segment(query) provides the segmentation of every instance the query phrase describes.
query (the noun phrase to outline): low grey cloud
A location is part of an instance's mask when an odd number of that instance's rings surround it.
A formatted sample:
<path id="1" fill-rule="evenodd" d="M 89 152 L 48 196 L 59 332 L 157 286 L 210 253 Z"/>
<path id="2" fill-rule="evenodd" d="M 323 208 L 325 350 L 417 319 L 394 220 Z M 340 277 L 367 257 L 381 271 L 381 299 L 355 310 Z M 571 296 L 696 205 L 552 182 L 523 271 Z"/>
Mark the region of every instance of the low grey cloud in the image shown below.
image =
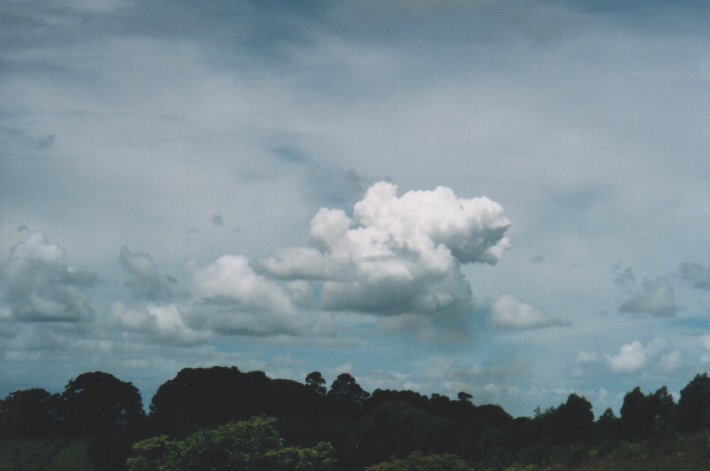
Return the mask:
<path id="1" fill-rule="evenodd" d="M 166 277 L 161 276 L 154 261 L 150 255 L 144 252 L 131 252 L 127 247 L 123 246 L 119 254 L 119 261 L 126 272 L 128 277 L 125 284 L 130 290 L 134 298 L 137 300 L 156 302 L 165 302 L 171 300 L 174 294 L 170 286 L 170 280 Z"/>
<path id="2" fill-rule="evenodd" d="M 664 278 L 658 278 L 654 280 L 648 279 L 644 279 L 640 287 L 634 290 L 629 298 L 619 307 L 619 311 L 623 313 L 640 313 L 649 314 L 656 317 L 674 317 L 683 307 L 675 303 L 674 289 L 670 281 Z"/>
<path id="3" fill-rule="evenodd" d="M 636 283 L 636 278 L 633 269 L 627 267 L 626 269 L 616 275 L 614 279 L 615 284 L 622 290 L 625 292 L 630 293 L 634 290 Z"/>
<path id="4" fill-rule="evenodd" d="M 682 263 L 680 267 L 681 278 L 685 281 L 689 282 L 696 288 L 704 290 L 710 290 L 710 267 L 705 267 L 697 263 Z"/>
<path id="5" fill-rule="evenodd" d="M 222 227 L 224 224 L 224 220 L 221 214 L 214 214 L 212 217 L 212 224 L 217 227 Z"/>
<path id="6" fill-rule="evenodd" d="M 6 305 L 7 317 L 19 322 L 76 322 L 89 320 L 95 315 L 86 291 L 97 283 L 97 278 L 93 273 L 71 267 L 64 262 L 65 252 L 63 248 L 49 241 L 43 233 L 35 232 L 28 235 L 26 239 L 12 247 L 10 256 L 0 266 L 0 280 L 3 284 L 2 299 Z"/>

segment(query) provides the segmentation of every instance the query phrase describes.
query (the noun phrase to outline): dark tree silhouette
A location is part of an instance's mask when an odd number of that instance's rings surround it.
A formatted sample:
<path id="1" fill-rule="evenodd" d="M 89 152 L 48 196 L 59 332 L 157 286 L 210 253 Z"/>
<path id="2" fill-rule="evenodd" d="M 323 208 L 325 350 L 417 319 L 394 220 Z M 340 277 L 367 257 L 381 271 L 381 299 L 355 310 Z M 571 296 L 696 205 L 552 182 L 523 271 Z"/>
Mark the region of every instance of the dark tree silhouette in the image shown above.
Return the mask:
<path id="1" fill-rule="evenodd" d="M 328 399 L 337 412 L 342 413 L 352 413 L 358 410 L 370 396 L 369 392 L 364 391 L 360 385 L 356 381 L 354 377 L 347 373 L 341 373 L 333 382 L 327 394 Z"/>
<path id="2" fill-rule="evenodd" d="M 41 437 L 49 435 L 55 432 L 59 423 L 58 408 L 59 396 L 51 394 L 43 389 L 36 388 L 27 390 L 22 390 L 11 393 L 0 403 L 0 435 L 8 437 Z"/>
<path id="3" fill-rule="evenodd" d="M 631 438 L 645 437 L 656 431 L 661 431 L 669 427 L 675 413 L 675 404 L 671 395 L 667 393 L 667 389 L 664 385 L 652 394 L 644 395 L 638 387 L 625 395 L 621 411 L 621 432 L 624 437 Z"/>
<path id="4" fill-rule="evenodd" d="M 370 409 L 357 423 L 351 441 L 352 454 L 347 459 L 353 464 L 357 464 L 356 469 L 361 469 L 364 465 L 386 460 L 391 457 L 403 458 L 416 451 L 427 453 L 446 451 L 451 452 L 455 451 L 456 445 L 461 437 L 452 421 L 439 417 L 407 404 L 396 402 L 386 402 Z"/>
<path id="5" fill-rule="evenodd" d="M 677 416 L 676 421 L 681 429 L 685 431 L 696 431 L 710 426 L 710 379 L 706 373 L 696 375 L 684 389 L 680 393 L 680 397 L 677 408 Z"/>
<path id="6" fill-rule="evenodd" d="M 259 394 L 255 391 L 248 391 L 253 384 L 260 382 L 260 377 L 255 375 L 248 378 L 235 367 L 215 367 L 208 368 L 186 368 L 180 371 L 175 378 L 162 384 L 153 397 L 150 406 L 151 420 L 156 430 L 162 433 L 177 433 L 190 432 L 201 426 L 211 426 L 247 417 L 252 411 L 256 413 Z"/>
<path id="7" fill-rule="evenodd" d="M 604 412 L 598 419 L 596 423 L 596 427 L 598 439 L 603 440 L 617 440 L 619 433 L 620 419 L 616 416 L 611 408 L 607 408 Z"/>
<path id="8" fill-rule="evenodd" d="M 558 435 L 562 438 L 564 442 L 576 442 L 588 440 L 593 432 L 594 422 L 594 415 L 592 411 L 592 404 L 586 399 L 575 394 L 570 394 L 566 402 L 559 407 L 557 411 L 557 423 Z"/>
<path id="9" fill-rule="evenodd" d="M 429 399 L 425 396 L 410 390 L 404 390 L 400 391 L 396 390 L 388 390 L 376 389 L 368 400 L 368 405 L 375 406 L 387 402 L 400 402 L 414 406 L 423 410 L 429 410 Z"/>
<path id="10" fill-rule="evenodd" d="M 310 373 L 306 376 L 305 381 L 306 385 L 314 392 L 320 396 L 325 396 L 326 392 L 326 386 L 325 388 L 326 381 L 322 376 L 320 372 L 315 371 Z"/>
<path id="11" fill-rule="evenodd" d="M 457 397 L 459 401 L 464 402 L 472 402 L 473 398 L 473 396 L 466 392 L 462 391 L 458 393 Z"/>
<path id="12" fill-rule="evenodd" d="M 121 381 L 112 375 L 107 373 L 97 371 L 80 375 L 75 379 L 69 381 L 61 397 L 61 401 L 67 427 L 70 432 L 75 434 L 93 436 L 100 433 L 112 430 L 121 430 L 130 433 L 135 432 L 142 422 L 144 415 L 140 393 L 131 383 Z"/>

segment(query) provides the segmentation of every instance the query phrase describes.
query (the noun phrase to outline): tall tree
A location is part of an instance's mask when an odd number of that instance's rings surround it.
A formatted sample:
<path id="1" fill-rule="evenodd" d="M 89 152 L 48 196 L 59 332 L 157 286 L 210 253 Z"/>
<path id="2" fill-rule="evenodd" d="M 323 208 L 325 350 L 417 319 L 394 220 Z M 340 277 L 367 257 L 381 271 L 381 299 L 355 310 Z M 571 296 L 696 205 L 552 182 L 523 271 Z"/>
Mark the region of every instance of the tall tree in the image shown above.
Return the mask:
<path id="1" fill-rule="evenodd" d="M 319 371 L 315 371 L 310 373 L 306 376 L 305 381 L 306 385 L 318 395 L 321 396 L 325 396 L 326 392 L 326 388 L 325 386 L 326 382 Z"/>
<path id="2" fill-rule="evenodd" d="M 695 376 L 685 388 L 681 391 L 679 400 L 676 420 L 680 428 L 687 431 L 693 431 L 710 427 L 710 379 L 707 373 L 703 373 Z"/>
<path id="3" fill-rule="evenodd" d="M 327 398 L 335 408 L 336 412 L 347 413 L 351 413 L 355 411 L 364 404 L 366 400 L 370 397 L 369 393 L 363 390 L 354 377 L 347 373 L 341 373 L 333 382 L 327 394 Z"/>
<path id="4" fill-rule="evenodd" d="M 80 375 L 75 379 L 69 381 L 61 398 L 62 406 L 69 431 L 76 434 L 87 435 L 94 435 L 111 430 L 121 430 L 131 433 L 137 430 L 143 420 L 144 415 L 140 393 L 131 383 L 121 381 L 112 375 L 107 373 L 97 371 Z"/>

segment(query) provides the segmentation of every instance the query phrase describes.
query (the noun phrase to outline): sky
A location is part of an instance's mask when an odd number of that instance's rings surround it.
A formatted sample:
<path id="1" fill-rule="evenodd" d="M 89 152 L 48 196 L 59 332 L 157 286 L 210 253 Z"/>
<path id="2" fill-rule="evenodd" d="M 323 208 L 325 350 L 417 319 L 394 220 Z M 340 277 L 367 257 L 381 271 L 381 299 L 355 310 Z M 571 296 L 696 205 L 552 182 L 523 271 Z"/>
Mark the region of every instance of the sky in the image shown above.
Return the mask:
<path id="1" fill-rule="evenodd" d="M 228 365 L 301 381 L 312 371 L 320 371 L 328 382 L 347 371 L 365 388 L 413 389 L 424 394 L 470 392 L 476 404 L 497 403 L 516 417 L 562 403 L 572 391 L 589 399 L 598 415 L 610 406 L 618 415 L 624 394 L 638 385 L 647 393 L 666 385 L 674 395 L 710 365 L 710 157 L 710 8 L 706 1 L 557 1 L 471 0 L 257 1 L 5 0 L 0 7 L 0 394 L 35 386 L 59 393 L 68 380 L 85 371 L 106 371 L 139 387 L 146 405 L 157 388 L 184 367 Z"/>

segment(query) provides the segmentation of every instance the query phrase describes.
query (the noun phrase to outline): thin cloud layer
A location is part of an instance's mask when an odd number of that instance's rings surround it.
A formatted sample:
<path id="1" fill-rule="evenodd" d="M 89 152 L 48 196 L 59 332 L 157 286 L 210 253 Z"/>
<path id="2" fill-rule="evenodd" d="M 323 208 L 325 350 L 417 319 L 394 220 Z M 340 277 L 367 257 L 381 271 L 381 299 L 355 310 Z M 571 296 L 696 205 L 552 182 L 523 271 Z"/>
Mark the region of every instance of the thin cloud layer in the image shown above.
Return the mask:
<path id="1" fill-rule="evenodd" d="M 97 278 L 93 273 L 71 267 L 64 262 L 65 252 L 63 248 L 49 241 L 43 233 L 35 232 L 28 235 L 26 239 L 13 247 L 10 256 L 0 266 L 0 279 L 5 284 L 2 296 L 7 312 L 5 316 L 19 322 L 77 322 L 90 320 L 95 314 L 86 292 L 96 284 Z"/>
<path id="2" fill-rule="evenodd" d="M 396 185 L 380 181 L 370 187 L 362 200 L 355 204 L 352 219 L 343 211 L 323 208 L 311 220 L 310 236 L 313 246 L 283 249 L 258 263 L 259 269 L 271 276 L 287 280 L 317 280 L 323 282 L 320 292 L 320 308 L 327 311 L 355 311 L 379 314 L 458 312 L 470 308 L 472 296 L 470 286 L 459 270 L 462 264 L 477 263 L 496 264 L 509 244 L 504 232 L 511 226 L 500 205 L 484 197 L 469 199 L 458 198 L 449 188 L 439 187 L 432 191 L 410 191 L 398 198 Z"/>

